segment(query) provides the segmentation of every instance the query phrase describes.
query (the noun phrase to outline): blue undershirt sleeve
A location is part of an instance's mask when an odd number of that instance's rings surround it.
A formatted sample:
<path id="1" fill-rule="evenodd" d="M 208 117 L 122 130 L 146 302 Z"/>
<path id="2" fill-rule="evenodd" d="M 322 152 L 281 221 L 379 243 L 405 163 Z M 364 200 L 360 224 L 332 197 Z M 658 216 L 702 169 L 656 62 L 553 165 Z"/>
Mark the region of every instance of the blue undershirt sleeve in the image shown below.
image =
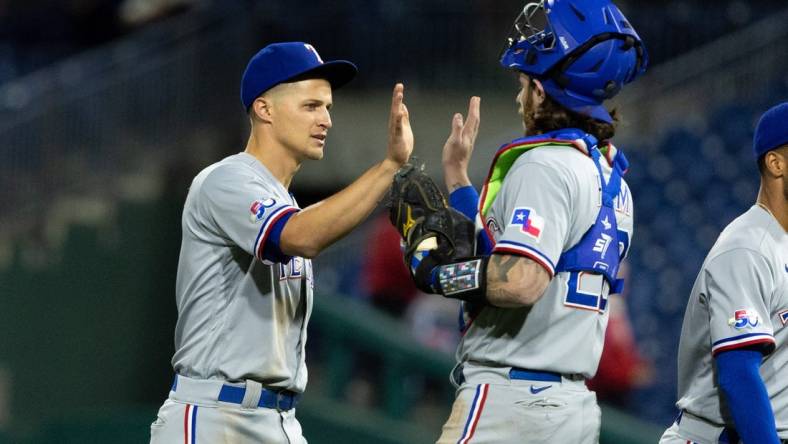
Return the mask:
<path id="1" fill-rule="evenodd" d="M 451 207 L 460 212 L 475 222 L 478 211 L 478 203 L 479 197 L 478 193 L 472 185 L 468 185 L 457 189 L 449 194 L 449 203 Z M 477 254 L 484 255 L 489 255 L 492 250 L 492 243 L 489 239 L 485 231 L 481 230 L 477 236 Z"/>
<path id="2" fill-rule="evenodd" d="M 780 444 L 776 429 L 775 419 L 766 389 L 759 373 L 759 369 L 763 356 L 762 352 L 752 349 L 736 349 L 721 352 L 715 356 L 717 367 L 717 379 L 726 401 L 738 434 L 744 443 Z"/>
<path id="3" fill-rule="evenodd" d="M 449 203 L 451 207 L 459 211 L 473 221 L 475 220 L 478 209 L 478 202 L 479 196 L 473 185 L 469 185 L 457 189 L 450 193 L 449 198 Z"/>

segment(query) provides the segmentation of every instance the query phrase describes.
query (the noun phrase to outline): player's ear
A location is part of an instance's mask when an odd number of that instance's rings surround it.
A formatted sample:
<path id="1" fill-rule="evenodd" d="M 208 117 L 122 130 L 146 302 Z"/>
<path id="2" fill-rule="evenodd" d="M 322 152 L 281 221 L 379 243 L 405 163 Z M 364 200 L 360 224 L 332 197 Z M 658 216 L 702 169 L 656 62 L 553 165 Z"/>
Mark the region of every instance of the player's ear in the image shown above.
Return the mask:
<path id="1" fill-rule="evenodd" d="M 252 112 L 256 118 L 266 123 L 272 123 L 273 119 L 273 104 L 271 99 L 265 96 L 261 96 L 256 98 L 252 104 Z"/>
<path id="2" fill-rule="evenodd" d="M 788 174 L 788 146 L 785 146 L 778 149 L 767 152 L 764 158 L 764 163 L 767 171 L 776 177 L 786 177 Z"/>
<path id="3" fill-rule="evenodd" d="M 540 80 L 532 78 L 533 92 L 536 106 L 543 104 L 541 103 L 544 102 L 546 95 L 544 88 Z"/>

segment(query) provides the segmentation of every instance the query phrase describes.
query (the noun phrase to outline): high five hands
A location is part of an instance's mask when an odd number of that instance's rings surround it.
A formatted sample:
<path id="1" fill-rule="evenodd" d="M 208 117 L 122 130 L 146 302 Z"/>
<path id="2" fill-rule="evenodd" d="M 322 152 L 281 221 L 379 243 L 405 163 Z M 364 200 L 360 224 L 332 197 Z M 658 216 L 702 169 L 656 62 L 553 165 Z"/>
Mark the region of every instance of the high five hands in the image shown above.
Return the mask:
<path id="1" fill-rule="evenodd" d="M 397 83 L 394 88 L 392 98 L 388 129 L 388 138 L 387 159 L 393 161 L 399 166 L 403 165 L 407 162 L 413 150 L 414 143 L 414 139 L 410 123 L 408 110 L 404 102 L 404 85 L 401 83 Z"/>
<path id="2" fill-rule="evenodd" d="M 451 192 L 461 187 L 471 184 L 467 171 L 470 158 L 472 154 L 477 136 L 480 122 L 480 97 L 474 96 L 470 100 L 467 115 L 467 119 L 463 120 L 462 114 L 457 113 L 453 116 L 451 132 L 443 148 L 442 155 L 442 161 L 447 189 Z"/>

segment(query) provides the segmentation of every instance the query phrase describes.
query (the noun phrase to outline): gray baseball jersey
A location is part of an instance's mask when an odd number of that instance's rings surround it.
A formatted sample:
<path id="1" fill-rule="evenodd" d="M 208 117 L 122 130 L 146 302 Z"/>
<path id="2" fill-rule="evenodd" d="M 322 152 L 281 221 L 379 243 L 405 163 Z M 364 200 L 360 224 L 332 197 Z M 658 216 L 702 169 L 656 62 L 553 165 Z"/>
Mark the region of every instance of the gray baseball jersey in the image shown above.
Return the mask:
<path id="1" fill-rule="evenodd" d="M 196 176 L 189 191 L 182 218 L 183 235 L 176 284 L 176 300 L 179 315 L 175 335 L 175 354 L 172 361 L 176 373 L 192 378 L 234 381 L 255 380 L 267 387 L 303 392 L 307 381 L 304 351 L 307 336 L 306 329 L 312 307 L 312 271 L 309 259 L 284 257 L 275 243 L 279 237 L 273 233 L 279 221 L 297 211 L 297 204 L 281 183 L 254 157 L 240 152 L 206 168 Z"/>
<path id="2" fill-rule="evenodd" d="M 733 425 L 727 409 L 722 407 L 720 394 L 716 379 L 714 355 L 722 351 L 745 347 L 759 346 L 767 355 L 759 369 L 771 401 L 780 438 L 788 438 L 788 378 L 785 373 L 788 363 L 788 263 L 788 235 L 775 218 L 759 206 L 754 206 L 727 226 L 711 249 L 693 286 L 684 317 L 678 357 L 678 407 L 713 423 Z"/>
<path id="3" fill-rule="evenodd" d="M 570 272 L 559 272 L 550 282 L 543 295 L 533 307 L 516 309 L 484 307 L 467 329 L 457 353 L 459 362 L 476 362 L 569 374 L 580 374 L 590 378 L 595 374 L 601 354 L 608 317 L 606 306 L 609 287 L 601 275 L 582 273 L 575 283 L 570 282 Z M 484 221 L 497 242 L 494 252 L 527 256 L 541 265 L 553 275 L 560 255 L 576 244 L 594 223 L 601 207 L 601 191 L 597 168 L 590 157 L 571 147 L 550 146 L 531 150 L 521 154 L 508 173 Z M 632 198 L 628 187 L 622 179 L 621 190 L 614 203 L 618 228 L 630 240 L 633 232 Z M 600 160 L 605 178 L 609 177 L 612 168 L 605 160 Z M 582 292 L 584 303 L 575 303 L 568 295 Z M 528 230 L 519 218 L 528 218 Z"/>

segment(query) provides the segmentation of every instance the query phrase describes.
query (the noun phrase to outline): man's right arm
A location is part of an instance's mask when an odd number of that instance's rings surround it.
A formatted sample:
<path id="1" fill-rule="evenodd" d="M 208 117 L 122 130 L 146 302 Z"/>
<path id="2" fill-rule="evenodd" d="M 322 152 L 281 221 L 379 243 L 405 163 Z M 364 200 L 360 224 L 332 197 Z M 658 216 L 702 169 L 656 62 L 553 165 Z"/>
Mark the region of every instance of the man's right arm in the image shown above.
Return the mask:
<path id="1" fill-rule="evenodd" d="M 743 442 L 748 443 L 779 444 L 774 415 L 766 388 L 760 375 L 759 370 L 763 356 L 762 351 L 757 349 L 736 349 L 719 353 L 715 358 L 717 366 L 717 379 L 734 422 L 736 430 Z"/>
<path id="2" fill-rule="evenodd" d="M 289 256 L 314 257 L 321 251 L 345 235 L 363 221 L 381 200 L 391 184 L 394 174 L 409 158 L 413 148 L 413 134 L 410 126 L 408 110 L 403 102 L 404 88 L 402 84 L 397 84 L 393 92 L 389 122 L 389 130 L 387 156 L 383 161 L 371 168 L 349 186 L 324 200 L 310 206 L 291 216 L 282 229 L 279 243 L 282 253 Z"/>
<path id="3" fill-rule="evenodd" d="M 708 260 L 705 270 L 707 302 L 709 307 L 712 351 L 716 366 L 716 378 L 738 433 L 745 443 L 779 443 L 775 422 L 767 391 L 759 371 L 763 356 L 773 352 L 775 345 L 767 301 L 773 287 L 768 260 L 752 250 L 739 248 L 727 251 Z"/>

